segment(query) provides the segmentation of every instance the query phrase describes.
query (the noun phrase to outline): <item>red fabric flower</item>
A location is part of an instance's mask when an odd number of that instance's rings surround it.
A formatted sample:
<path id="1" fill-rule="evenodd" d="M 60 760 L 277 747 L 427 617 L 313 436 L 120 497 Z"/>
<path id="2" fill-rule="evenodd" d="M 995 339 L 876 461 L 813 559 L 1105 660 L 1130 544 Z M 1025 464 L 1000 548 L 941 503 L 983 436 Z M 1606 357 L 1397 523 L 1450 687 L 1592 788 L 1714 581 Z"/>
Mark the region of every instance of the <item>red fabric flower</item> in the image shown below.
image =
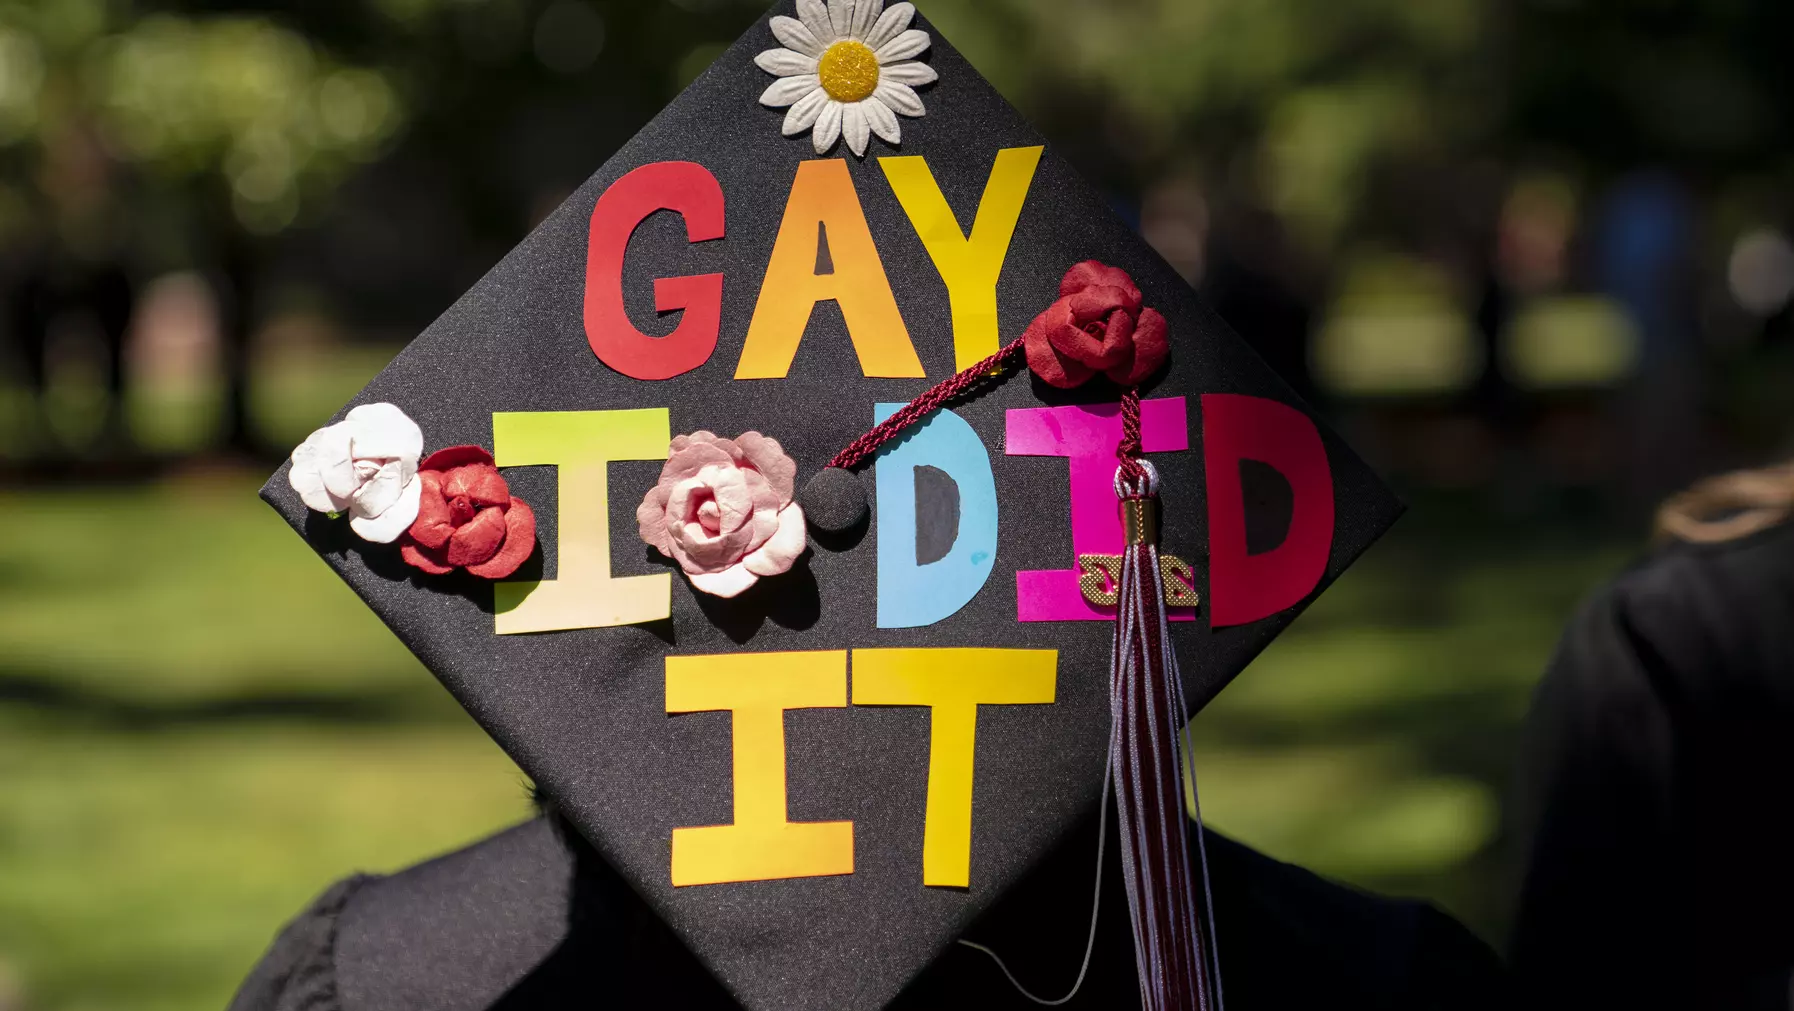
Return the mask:
<path id="1" fill-rule="evenodd" d="M 1061 281 L 1060 298 L 1034 320 L 1023 335 L 1029 367 L 1051 386 L 1068 389 L 1082 385 L 1100 371 L 1123 387 L 1132 387 L 1148 379 L 1162 366 L 1169 354 L 1168 327 L 1164 317 L 1155 310 L 1143 307 L 1143 296 L 1126 271 L 1091 260 L 1073 266 Z"/>
<path id="2" fill-rule="evenodd" d="M 446 448 L 433 453 L 419 464 L 418 477 L 422 485 L 418 516 L 401 543 L 401 554 L 407 563 L 432 574 L 446 574 L 460 567 L 481 578 L 500 579 L 513 574 L 534 551 L 536 526 L 533 512 L 522 500 L 512 497 L 489 452 L 480 446 L 465 445 Z"/>

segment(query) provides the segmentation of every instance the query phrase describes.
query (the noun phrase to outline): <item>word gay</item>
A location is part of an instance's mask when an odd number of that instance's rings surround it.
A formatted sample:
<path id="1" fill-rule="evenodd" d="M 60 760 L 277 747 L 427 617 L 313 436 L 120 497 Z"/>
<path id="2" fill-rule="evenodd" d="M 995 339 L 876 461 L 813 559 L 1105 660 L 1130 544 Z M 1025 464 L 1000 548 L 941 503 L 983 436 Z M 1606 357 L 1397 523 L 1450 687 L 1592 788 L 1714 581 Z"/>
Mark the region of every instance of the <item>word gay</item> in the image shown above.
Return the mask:
<path id="1" fill-rule="evenodd" d="M 904 323 L 846 164 L 838 158 L 799 164 L 735 375 L 736 380 L 786 377 L 817 301 L 837 301 L 864 374 L 870 377 L 924 377 L 924 370 Z M 677 328 L 664 338 L 637 331 L 624 308 L 623 263 L 631 234 L 652 214 L 667 209 L 683 216 L 689 243 L 725 238 L 724 195 L 712 172 L 693 162 L 658 162 L 635 169 L 612 184 L 597 201 L 590 224 L 583 320 L 592 351 L 608 366 L 634 379 L 665 380 L 700 367 L 715 351 L 721 322 L 723 274 L 657 279 L 654 288 L 657 311 L 685 310 Z M 879 165 L 948 289 L 958 370 L 996 353 L 999 345 L 996 286 L 1043 148 L 1004 149 L 998 153 L 969 236 L 965 235 L 922 156 L 882 157 Z M 833 270 L 820 275 L 815 269 L 824 233 Z"/>
<path id="2" fill-rule="evenodd" d="M 1251 623 L 1298 603 L 1318 585 L 1329 562 L 1335 524 L 1333 486 L 1326 451 L 1315 425 L 1303 412 L 1272 400 L 1233 394 L 1206 394 L 1200 400 L 1208 527 L 1207 613 L 1211 628 Z M 671 430 L 667 408 L 633 410 L 494 413 L 492 431 L 499 466 L 555 466 L 558 474 L 558 579 L 496 585 L 495 629 L 500 635 L 636 624 L 671 617 L 672 574 L 613 577 L 610 553 L 608 464 L 618 460 L 666 460 Z M 929 417 L 912 436 L 881 455 L 876 464 L 877 627 L 918 627 L 934 624 L 957 612 L 982 591 L 997 562 L 998 496 L 991 455 L 969 424 L 944 408 Z M 1111 484 L 1120 429 L 1119 404 L 1028 408 L 1007 412 L 1004 456 L 1064 457 L 1069 461 L 1072 555 L 1065 569 L 1015 571 L 1017 621 L 1113 620 L 1113 608 L 1090 604 L 1080 589 L 1079 557 L 1120 553 L 1123 537 Z M 1241 462 L 1254 461 L 1276 471 L 1291 490 L 1288 529 L 1277 547 L 1255 553 L 1248 549 Z M 1167 397 L 1142 402 L 1142 434 L 1148 453 L 1187 452 L 1192 436 L 1185 397 Z M 917 494 L 946 480 L 954 487 L 952 528 L 919 536 L 918 516 L 939 524 L 942 509 L 923 509 Z M 1029 507 L 1030 523 L 1049 515 L 1037 501 Z M 901 405 L 879 404 L 873 418 L 882 420 Z M 1189 621 L 1192 610 L 1180 607 L 1171 616 Z M 624 495 L 633 500 L 647 490 L 631 488 Z M 945 548 L 923 552 L 924 542 Z"/>
<path id="3" fill-rule="evenodd" d="M 850 874 L 854 871 L 853 822 L 789 822 L 783 714 L 789 709 L 846 707 L 848 655 L 846 651 L 822 651 L 666 657 L 666 712 L 671 713 L 726 711 L 732 713 L 733 823 L 672 829 L 671 880 L 677 886 Z M 923 882 L 931 886 L 969 887 L 975 740 L 980 705 L 1052 704 L 1055 700 L 1057 653 L 1051 650 L 945 648 L 941 649 L 854 649 L 852 705 L 928 707 L 931 714 L 930 760 L 924 821 Z"/>

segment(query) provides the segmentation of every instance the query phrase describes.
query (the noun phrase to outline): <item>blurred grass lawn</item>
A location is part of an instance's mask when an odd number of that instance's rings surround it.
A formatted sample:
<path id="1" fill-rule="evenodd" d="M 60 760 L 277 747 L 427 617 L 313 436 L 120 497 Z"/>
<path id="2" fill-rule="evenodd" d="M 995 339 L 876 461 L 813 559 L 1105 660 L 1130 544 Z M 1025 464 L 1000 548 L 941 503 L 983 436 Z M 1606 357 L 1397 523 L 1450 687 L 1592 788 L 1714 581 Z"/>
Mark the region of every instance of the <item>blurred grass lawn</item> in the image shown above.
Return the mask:
<path id="1" fill-rule="evenodd" d="M 195 471 L 149 487 L 0 493 L 13 535 L 0 548 L 0 1002 L 13 986 L 31 1011 L 220 1008 L 281 923 L 331 881 L 354 870 L 390 870 L 462 844 L 527 815 L 522 776 L 351 593 L 254 497 L 255 475 Z M 1572 540 L 1540 547 L 1533 535 L 1440 538 L 1411 523 L 1374 550 L 1196 721 L 1203 804 L 1212 824 L 1275 855 L 1366 886 L 1432 897 L 1493 938 L 1501 924 L 1498 801 L 1530 687 L 1575 599 L 1621 560 L 1619 551 Z"/>

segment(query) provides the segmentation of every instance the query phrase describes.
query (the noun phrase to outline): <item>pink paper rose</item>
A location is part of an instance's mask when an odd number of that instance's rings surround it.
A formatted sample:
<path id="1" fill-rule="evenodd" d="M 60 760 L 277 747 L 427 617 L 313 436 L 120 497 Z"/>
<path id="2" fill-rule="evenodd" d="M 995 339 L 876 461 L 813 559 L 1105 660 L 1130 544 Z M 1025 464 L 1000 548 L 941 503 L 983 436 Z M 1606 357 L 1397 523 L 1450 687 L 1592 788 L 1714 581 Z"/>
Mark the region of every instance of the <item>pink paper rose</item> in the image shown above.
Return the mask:
<path id="1" fill-rule="evenodd" d="M 675 437 L 658 483 L 646 496 L 636 512 L 642 540 L 676 560 L 698 590 L 720 597 L 735 597 L 761 578 L 787 572 L 806 548 L 805 521 L 801 508 L 793 502 L 796 466 L 777 441 L 752 431 L 728 441 L 706 431 Z"/>
<path id="2" fill-rule="evenodd" d="M 1033 321 L 1024 334 L 1025 353 L 1031 369 L 1052 387 L 1076 388 L 1101 371 L 1123 388 L 1141 384 L 1162 366 L 1169 354 L 1168 327 L 1161 313 L 1143 306 L 1143 295 L 1126 271 L 1092 260 L 1073 265 L 1062 279 L 1059 298 Z"/>

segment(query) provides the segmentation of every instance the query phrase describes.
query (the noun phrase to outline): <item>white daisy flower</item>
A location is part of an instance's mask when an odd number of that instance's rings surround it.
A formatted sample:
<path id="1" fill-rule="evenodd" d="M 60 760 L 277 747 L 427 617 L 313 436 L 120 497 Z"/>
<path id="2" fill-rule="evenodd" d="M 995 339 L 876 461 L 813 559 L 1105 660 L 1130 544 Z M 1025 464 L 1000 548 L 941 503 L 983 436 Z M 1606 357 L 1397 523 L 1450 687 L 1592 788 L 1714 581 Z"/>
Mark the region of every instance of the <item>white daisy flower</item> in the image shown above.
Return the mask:
<path id="1" fill-rule="evenodd" d="M 756 65 L 780 78 L 764 91 L 760 103 L 772 108 L 790 107 L 781 130 L 787 138 L 812 129 L 815 153 L 826 154 L 842 136 L 856 156 L 864 156 L 872 132 L 894 145 L 901 141 L 901 128 L 896 114 L 919 118 L 926 110 L 914 88 L 937 80 L 935 69 L 914 59 L 930 47 L 929 33 L 909 27 L 916 13 L 913 4 L 904 1 L 886 8 L 881 0 L 795 0 L 799 18 L 774 16 L 770 28 L 784 48 L 769 49 L 756 56 Z"/>

